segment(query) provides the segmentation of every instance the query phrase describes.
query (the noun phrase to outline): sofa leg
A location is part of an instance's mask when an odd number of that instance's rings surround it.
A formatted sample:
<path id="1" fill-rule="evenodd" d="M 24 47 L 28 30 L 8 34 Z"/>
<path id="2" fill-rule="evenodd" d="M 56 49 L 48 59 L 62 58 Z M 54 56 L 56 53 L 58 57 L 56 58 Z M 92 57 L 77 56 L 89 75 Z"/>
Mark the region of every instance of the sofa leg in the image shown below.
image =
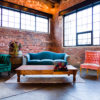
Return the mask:
<path id="1" fill-rule="evenodd" d="M 8 71 L 8 75 L 9 77 L 11 72 L 9 71 Z"/>

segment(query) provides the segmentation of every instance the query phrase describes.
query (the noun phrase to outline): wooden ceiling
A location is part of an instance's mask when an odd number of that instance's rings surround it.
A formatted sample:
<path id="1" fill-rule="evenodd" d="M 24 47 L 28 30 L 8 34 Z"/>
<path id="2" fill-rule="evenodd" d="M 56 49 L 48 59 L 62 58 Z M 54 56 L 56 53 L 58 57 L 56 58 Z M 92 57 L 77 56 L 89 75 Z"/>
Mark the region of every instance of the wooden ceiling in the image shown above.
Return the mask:
<path id="1" fill-rule="evenodd" d="M 56 7 L 55 6 L 55 4 L 60 4 L 61 0 L 39 0 L 37 1 L 42 1 L 44 3 L 48 6 L 52 8 Z"/>
<path id="2" fill-rule="evenodd" d="M 36 1 L 36 2 L 40 1 L 38 2 L 42 2 L 49 6 L 49 7 L 54 8 L 55 6 L 55 4 L 61 4 L 59 3 L 63 0 L 5 0 L 3 1 L 14 2 L 14 1 L 21 2 L 19 1 L 23 2 L 23 4 L 27 2 L 31 2 L 31 3 Z"/>
<path id="3" fill-rule="evenodd" d="M 68 1 L 66 0 L 2 0 L 4 1 L 12 3 L 23 6 L 34 9 L 48 13 L 54 14 L 53 13 L 57 10 L 55 8 L 59 6 L 59 4 L 63 1 Z"/>
<path id="4" fill-rule="evenodd" d="M 45 0 L 48 1 L 54 4 L 56 3 L 60 3 L 62 1 L 60 0 Z"/>

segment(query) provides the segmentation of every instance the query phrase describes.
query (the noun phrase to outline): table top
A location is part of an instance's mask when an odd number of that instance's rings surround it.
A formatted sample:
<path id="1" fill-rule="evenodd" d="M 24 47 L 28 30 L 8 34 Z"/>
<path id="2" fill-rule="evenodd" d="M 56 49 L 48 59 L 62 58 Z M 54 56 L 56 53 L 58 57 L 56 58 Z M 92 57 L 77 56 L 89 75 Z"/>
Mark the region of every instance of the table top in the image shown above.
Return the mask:
<path id="1" fill-rule="evenodd" d="M 21 70 L 32 70 L 37 71 L 50 70 L 54 70 L 54 67 L 56 66 L 52 65 L 24 65 L 20 66 L 20 67 L 16 69 L 16 71 Z M 77 68 L 75 68 L 75 67 L 71 65 L 67 65 L 68 70 L 77 70 Z"/>

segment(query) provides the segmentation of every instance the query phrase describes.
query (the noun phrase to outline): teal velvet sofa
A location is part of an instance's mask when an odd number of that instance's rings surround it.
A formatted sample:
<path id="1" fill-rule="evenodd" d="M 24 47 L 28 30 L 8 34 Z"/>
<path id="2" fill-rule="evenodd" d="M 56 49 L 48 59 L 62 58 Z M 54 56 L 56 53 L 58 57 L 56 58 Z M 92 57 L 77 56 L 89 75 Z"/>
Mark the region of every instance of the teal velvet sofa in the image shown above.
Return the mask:
<path id="1" fill-rule="evenodd" d="M 70 56 L 65 53 L 57 53 L 49 51 L 42 51 L 44 52 L 34 53 L 29 53 L 26 55 L 24 56 L 27 58 L 26 63 L 28 65 L 53 65 L 55 61 L 56 62 L 66 62 L 67 64 L 67 58 Z"/>
<path id="2" fill-rule="evenodd" d="M 0 75 L 2 71 L 3 72 L 8 72 L 8 75 L 10 75 L 11 68 L 10 55 L 6 54 L 0 54 Z"/>

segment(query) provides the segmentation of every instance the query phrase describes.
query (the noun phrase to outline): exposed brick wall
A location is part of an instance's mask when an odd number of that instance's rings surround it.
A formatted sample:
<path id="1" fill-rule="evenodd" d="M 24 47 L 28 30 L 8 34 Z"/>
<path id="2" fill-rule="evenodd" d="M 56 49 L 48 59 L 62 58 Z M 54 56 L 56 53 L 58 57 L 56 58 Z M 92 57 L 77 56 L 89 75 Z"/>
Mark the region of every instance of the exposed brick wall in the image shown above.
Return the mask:
<path id="1" fill-rule="evenodd" d="M 58 16 L 58 12 L 64 9 L 66 9 L 70 7 L 83 1 L 85 0 L 66 0 L 68 1 L 63 1 L 60 6 L 57 10 L 56 14 L 54 16 L 54 34 L 53 35 L 54 41 L 53 42 L 57 45 L 53 48 L 55 49 L 55 48 L 59 50 L 59 52 L 64 52 L 70 55 L 69 64 L 71 64 L 75 66 L 79 66 L 80 64 L 84 62 L 85 54 L 85 50 L 99 50 L 100 52 L 100 46 L 90 46 L 76 47 L 63 47 L 63 17 L 62 16 Z"/>
<path id="2" fill-rule="evenodd" d="M 7 28 L 0 28 L 0 53 L 7 53 L 8 55 L 9 51 L 9 42 L 13 40 L 15 40 L 21 43 L 22 44 L 22 48 L 23 54 L 25 54 L 29 52 L 34 52 L 34 53 L 46 50 L 51 50 L 51 47 L 52 43 L 50 38 L 50 34 L 37 33 L 28 31 L 24 31 L 15 29 Z"/>

